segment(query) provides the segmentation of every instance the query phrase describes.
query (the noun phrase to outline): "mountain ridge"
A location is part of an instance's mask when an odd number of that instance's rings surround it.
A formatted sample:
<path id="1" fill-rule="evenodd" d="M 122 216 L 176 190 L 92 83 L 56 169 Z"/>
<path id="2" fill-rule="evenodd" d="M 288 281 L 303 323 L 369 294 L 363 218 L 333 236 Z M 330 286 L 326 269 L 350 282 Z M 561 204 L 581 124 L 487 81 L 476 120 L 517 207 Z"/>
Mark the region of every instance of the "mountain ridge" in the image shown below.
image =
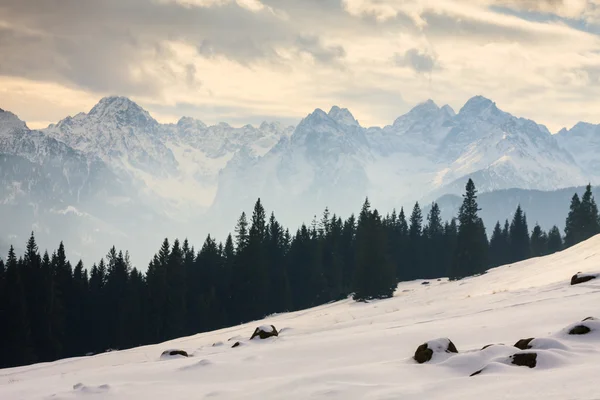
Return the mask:
<path id="1" fill-rule="evenodd" d="M 182 117 L 175 123 L 163 124 L 155 120 L 150 113 L 128 98 L 111 95 L 102 99 L 87 113 L 81 112 L 40 130 L 28 130 L 26 123 L 10 112 L 0 111 L 0 154 L 5 155 L 5 187 L 0 193 L 0 203 L 14 200 L 14 196 L 28 196 L 12 189 L 32 187 L 28 181 L 33 175 L 20 175 L 11 170 L 16 150 L 29 161 L 28 168 L 49 168 L 43 157 L 65 158 L 45 150 L 63 146 L 65 152 L 107 171 L 119 196 L 110 196 L 115 214 L 126 215 L 133 210 L 124 205 L 139 204 L 146 221 L 159 220 L 172 225 L 178 236 L 199 235 L 196 225 L 202 224 L 203 233 L 226 234 L 239 214 L 259 197 L 269 204 L 287 226 L 296 226 L 328 207 L 343 215 L 354 213 L 367 195 L 381 210 L 410 205 L 416 201 L 431 201 L 446 193 L 461 194 L 467 177 L 473 177 L 480 192 L 512 188 L 551 190 L 600 182 L 600 135 L 595 135 L 600 126 L 582 122 L 553 136 L 545 126 L 503 111 L 491 100 L 482 96 L 474 96 L 456 113 L 449 105 L 439 106 L 431 99 L 421 103 L 383 127 L 363 127 L 348 109 L 335 105 L 327 112 L 319 108 L 308 114 L 294 127 L 272 122 L 234 127 L 224 122 L 210 126 L 195 118 Z M 98 208 L 88 209 L 69 194 L 75 189 L 58 185 L 54 213 L 72 207 L 82 214 L 69 213 L 71 218 L 107 218 Z M 134 224 L 129 224 L 122 234 L 135 238 Z M 67 176 L 55 169 L 51 179 L 69 180 Z M 90 192 L 105 193 L 105 188 L 99 182 Z M 28 135 L 30 141 L 16 140 L 15 132 Z M 33 204 L 39 209 L 43 191 L 33 196 L 38 199 Z M 111 226 L 117 228 L 126 222 L 111 219 Z M 34 228 L 37 217 L 32 214 L 26 218 Z M 54 181 L 46 179 L 44 185 L 51 188 Z M 593 138 L 594 147 L 584 145 Z M 147 240 L 161 240 L 157 236 Z"/>

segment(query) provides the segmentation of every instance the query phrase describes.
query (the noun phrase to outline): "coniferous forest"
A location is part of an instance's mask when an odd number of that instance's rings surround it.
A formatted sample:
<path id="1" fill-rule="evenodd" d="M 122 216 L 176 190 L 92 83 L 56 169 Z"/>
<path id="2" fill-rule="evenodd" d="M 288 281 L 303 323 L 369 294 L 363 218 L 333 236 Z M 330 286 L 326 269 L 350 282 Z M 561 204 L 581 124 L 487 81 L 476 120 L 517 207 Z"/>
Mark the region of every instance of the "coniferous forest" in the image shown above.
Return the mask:
<path id="1" fill-rule="evenodd" d="M 382 215 L 366 201 L 357 217 L 342 218 L 325 210 L 322 216 L 292 232 L 280 225 L 273 214 L 268 216 L 259 199 L 249 217 L 242 213 L 233 232 L 222 244 L 209 235 L 199 249 L 184 241 L 165 239 L 145 273 L 131 266 L 127 252 L 111 248 L 106 257 L 94 265 L 85 267 L 80 260 L 74 267 L 66 258 L 63 243 L 52 254 L 40 252 L 32 232 L 24 254 L 18 257 L 12 248 L 0 265 L 0 367 L 15 366 L 138 346 L 235 325 L 275 313 L 303 309 L 352 296 L 358 302 L 392 296 L 399 281 L 448 277 L 455 279 L 483 273 L 489 268 L 556 252 L 585 240 L 600 232 L 600 216 L 589 185 L 581 198 L 576 194 L 572 197 L 564 238 L 556 226 L 546 233 L 537 225 L 530 231 L 525 213 L 518 207 L 511 221 L 497 222 L 488 241 L 483 221 L 478 216 L 477 190 L 469 179 L 458 217 L 450 221 L 441 221 L 439 205 L 433 203 L 428 214 L 424 217 L 418 202 L 407 217 L 403 209 Z"/>

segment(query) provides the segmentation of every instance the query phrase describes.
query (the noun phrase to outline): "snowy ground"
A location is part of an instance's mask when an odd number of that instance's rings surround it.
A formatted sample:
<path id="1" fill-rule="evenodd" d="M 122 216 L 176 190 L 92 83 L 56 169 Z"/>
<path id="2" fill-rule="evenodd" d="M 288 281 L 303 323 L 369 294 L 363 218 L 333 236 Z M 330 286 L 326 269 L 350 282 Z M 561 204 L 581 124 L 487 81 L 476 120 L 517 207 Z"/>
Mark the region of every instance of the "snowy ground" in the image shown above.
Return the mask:
<path id="1" fill-rule="evenodd" d="M 205 399 L 462 399 L 599 399 L 600 330 L 578 336 L 567 335 L 564 328 L 589 316 L 600 317 L 600 279 L 571 287 L 569 278 L 577 272 L 594 273 L 600 271 L 600 235 L 565 252 L 495 269 L 482 276 L 456 282 L 436 281 L 424 286 L 421 281 L 400 284 L 394 298 L 367 304 L 358 304 L 348 300 L 295 313 L 278 315 L 263 321 L 134 349 L 19 368 L 0 370 L 0 399 Z M 460 354 L 435 354 L 431 363 L 417 364 L 412 358 L 417 347 L 427 340 L 450 337 Z M 510 347 L 521 338 L 545 338 L 532 343 L 538 358 L 537 368 L 518 367 L 508 364 L 508 356 L 520 350 Z M 248 340 L 257 326 L 273 324 L 281 332 L 278 338 Z M 190 357 L 160 357 L 167 349 L 183 349 Z M 493 343 L 503 343 L 509 346 L 492 346 L 480 352 L 481 347 Z M 474 377 L 468 376 L 484 367 L 484 372 Z M 600 321 L 590 321 L 591 326 L 600 328 Z M 230 348 L 238 340 L 241 346 Z"/>

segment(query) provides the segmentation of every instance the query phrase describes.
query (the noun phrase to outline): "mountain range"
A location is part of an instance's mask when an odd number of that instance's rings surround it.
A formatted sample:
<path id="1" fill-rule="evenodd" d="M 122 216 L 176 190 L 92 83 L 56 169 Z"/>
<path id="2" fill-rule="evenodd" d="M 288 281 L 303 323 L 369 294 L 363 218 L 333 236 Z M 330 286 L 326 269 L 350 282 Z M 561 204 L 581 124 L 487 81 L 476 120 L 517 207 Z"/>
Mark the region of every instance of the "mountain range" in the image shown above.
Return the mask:
<path id="1" fill-rule="evenodd" d="M 374 206 L 386 211 L 420 201 L 426 203 L 445 195 L 461 195 L 467 178 L 472 177 L 481 193 L 510 189 L 553 191 L 600 181 L 600 125 L 579 123 L 554 135 L 543 125 L 501 111 L 492 100 L 476 95 L 457 112 L 447 105 L 440 107 L 430 100 L 420 104 L 385 127 L 363 127 L 347 109 L 333 106 L 328 113 L 318 108 L 306 116 L 295 128 L 266 122 L 258 126 L 233 127 L 225 123 L 210 126 L 186 116 L 174 124 L 161 124 L 135 102 L 123 97 L 105 97 L 88 112 L 68 117 L 42 130 L 31 130 L 16 115 L 0 109 L 0 215 L 4 223 L 0 236 L 0 245 L 24 243 L 33 229 L 42 247 L 56 248 L 56 240 L 64 239 L 72 258 L 80 256 L 87 262 L 97 261 L 113 243 L 131 251 L 134 264 L 144 267 L 164 237 L 188 237 L 198 244 L 209 231 L 222 238 L 233 226 L 241 211 L 249 211 L 257 197 L 286 225 L 293 228 L 328 208 L 344 216 L 357 211 L 367 195 Z"/>

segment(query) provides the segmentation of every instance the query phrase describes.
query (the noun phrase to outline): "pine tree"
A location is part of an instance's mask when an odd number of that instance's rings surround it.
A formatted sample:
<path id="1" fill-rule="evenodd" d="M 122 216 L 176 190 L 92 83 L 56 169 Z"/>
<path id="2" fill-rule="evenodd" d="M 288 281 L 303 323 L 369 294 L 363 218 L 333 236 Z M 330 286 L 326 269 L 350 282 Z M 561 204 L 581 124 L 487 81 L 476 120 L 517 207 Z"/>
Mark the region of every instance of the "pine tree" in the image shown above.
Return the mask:
<path id="1" fill-rule="evenodd" d="M 584 224 L 583 219 L 581 202 L 576 192 L 572 198 L 569 213 L 566 220 L 565 227 L 565 232 L 564 245 L 566 249 L 582 241 L 583 239 L 583 235 L 582 228 Z"/>
<path id="2" fill-rule="evenodd" d="M 548 254 L 548 237 L 546 233 L 542 230 L 540 226 L 536 223 L 532 232 L 531 237 L 531 257 L 538 257 L 543 256 Z"/>
<path id="3" fill-rule="evenodd" d="M 150 263 L 146 275 L 146 280 L 148 288 L 148 313 L 149 337 L 152 342 L 164 341 L 167 337 L 165 316 L 166 312 L 167 296 L 167 271 L 170 254 L 170 245 L 168 239 L 165 238 L 158 254 L 156 254 Z"/>
<path id="4" fill-rule="evenodd" d="M 371 211 L 368 199 L 364 203 L 358 219 L 356 253 L 356 270 L 354 280 L 354 300 L 361 301 L 391 297 L 396 286 L 396 281 L 394 267 L 387 240 L 381 219 L 377 210 Z"/>
<path id="5" fill-rule="evenodd" d="M 456 218 L 452 218 L 451 221 L 446 223 L 444 227 L 444 244 L 443 248 L 442 253 L 444 257 L 444 263 L 441 272 L 441 276 L 451 276 L 452 267 L 456 250 L 458 234 L 458 227 L 456 222 Z"/>
<path id="6" fill-rule="evenodd" d="M 285 242 L 283 229 L 276 219 L 273 212 L 270 217 L 267 232 L 267 238 L 266 249 L 268 268 L 268 274 L 270 279 L 269 286 L 267 313 L 271 313 L 285 311 L 291 309 L 291 296 L 290 287 L 285 260 Z M 328 230 L 329 218 L 324 218 L 324 225 L 320 229 L 323 235 Z"/>
<path id="7" fill-rule="evenodd" d="M 510 254 L 511 256 L 509 262 L 518 262 L 529 258 L 531 254 L 529 232 L 526 217 L 519 204 L 515 213 L 511 223 L 509 232 L 510 238 Z"/>
<path id="8" fill-rule="evenodd" d="M 483 272 L 487 266 L 487 257 L 488 245 L 482 220 L 478 215 L 477 192 L 473 182 L 470 178 L 466 186 L 466 192 L 463 196 L 463 202 L 459 211 L 459 225 L 456 249 L 451 270 L 450 277 L 454 279 L 468 276 Z"/>
<path id="9" fill-rule="evenodd" d="M 423 251 L 422 228 L 422 222 L 423 220 L 421 210 L 418 202 L 414 205 L 410 220 L 410 224 L 408 238 L 408 247 L 409 245 L 407 273 L 406 279 L 410 280 L 423 277 Z"/>
<path id="10" fill-rule="evenodd" d="M 86 329 L 89 310 L 88 309 L 88 283 L 87 274 L 82 263 L 81 259 L 77 264 L 73 272 L 72 295 L 75 301 L 71 304 L 72 310 L 69 314 L 71 315 L 67 336 L 69 338 L 72 355 L 82 355 L 86 354 L 88 341 Z"/>
<path id="11" fill-rule="evenodd" d="M 42 272 L 42 261 L 38 251 L 38 247 L 35 240 L 34 233 L 32 232 L 26 246 L 26 249 L 23 260 L 23 284 L 26 295 L 27 303 L 27 310 L 31 335 L 36 356 L 38 361 L 51 361 L 55 355 L 51 350 L 52 337 L 50 308 L 47 306 L 52 303 L 51 293 L 46 289 L 52 284 L 51 277 L 45 277 Z"/>
<path id="12" fill-rule="evenodd" d="M 581 199 L 581 220 L 582 226 L 580 227 L 581 231 L 581 235 L 580 240 L 586 240 L 600 232 L 600 219 L 597 206 L 591 190 L 591 186 L 589 183 Z"/>
<path id="13" fill-rule="evenodd" d="M 102 258 L 98 265 L 94 264 L 91 270 L 89 282 L 89 311 L 90 315 L 89 326 L 89 330 L 90 342 L 94 345 L 87 349 L 89 352 L 102 352 L 108 348 L 108 329 L 107 331 L 108 320 L 105 288 L 106 282 L 106 269 L 104 260 Z"/>
<path id="14" fill-rule="evenodd" d="M 445 270 L 443 249 L 444 245 L 444 227 L 442 224 L 440 208 L 436 202 L 433 202 L 427 217 L 428 224 L 424 230 L 424 239 L 427 243 L 426 248 L 423 249 L 424 259 L 423 273 L 422 277 L 431 279 L 444 276 L 446 272 Z"/>
<path id="15" fill-rule="evenodd" d="M 247 247 L 249 238 L 248 233 L 248 224 L 245 212 L 243 212 L 238 220 L 235 230 L 236 236 L 236 251 L 239 253 Z"/>
<path id="16" fill-rule="evenodd" d="M 506 248 L 503 235 L 501 226 L 499 220 L 495 226 L 490 241 L 489 258 L 489 262 L 491 267 L 495 267 L 503 264 L 503 260 L 505 256 Z"/>
<path id="17" fill-rule="evenodd" d="M 166 267 L 166 299 L 164 319 L 165 335 L 168 339 L 180 337 L 185 333 L 186 323 L 186 298 L 185 285 L 186 281 L 184 261 L 184 255 L 179 242 L 176 238 L 168 256 Z"/>
<path id="18" fill-rule="evenodd" d="M 30 364 L 36 360 L 32 344 L 25 297 L 19 264 L 16 258 L 13 246 L 11 246 L 9 250 L 6 266 L 6 308 L 7 314 L 6 316 L 7 326 L 11 328 L 6 331 L 6 352 L 2 358 L 7 365 L 14 366 Z"/>
<path id="19" fill-rule="evenodd" d="M 0 327 L 7 327 L 8 325 L 7 316 L 8 310 L 6 309 L 7 305 L 6 288 L 6 270 L 4 262 L 0 257 Z M 7 341 L 8 340 L 7 333 L 8 329 L 4 328 L 0 328 L 0 354 L 8 354 Z M 8 367 L 7 360 L 0 358 L 0 368 Z"/>
<path id="20" fill-rule="evenodd" d="M 128 324 L 126 311 L 123 306 L 126 300 L 129 279 L 129 275 L 131 268 L 127 259 L 120 250 L 118 253 L 113 245 L 106 257 L 107 261 L 107 275 L 105 288 L 107 300 L 107 312 L 109 317 L 108 332 L 108 344 L 111 349 L 119 349 L 123 347 L 128 340 Z"/>
<path id="21" fill-rule="evenodd" d="M 558 227 L 554 226 L 550 230 L 548 234 L 548 254 L 552 254 L 562 250 L 563 248 L 563 243 L 561 235 Z"/>

